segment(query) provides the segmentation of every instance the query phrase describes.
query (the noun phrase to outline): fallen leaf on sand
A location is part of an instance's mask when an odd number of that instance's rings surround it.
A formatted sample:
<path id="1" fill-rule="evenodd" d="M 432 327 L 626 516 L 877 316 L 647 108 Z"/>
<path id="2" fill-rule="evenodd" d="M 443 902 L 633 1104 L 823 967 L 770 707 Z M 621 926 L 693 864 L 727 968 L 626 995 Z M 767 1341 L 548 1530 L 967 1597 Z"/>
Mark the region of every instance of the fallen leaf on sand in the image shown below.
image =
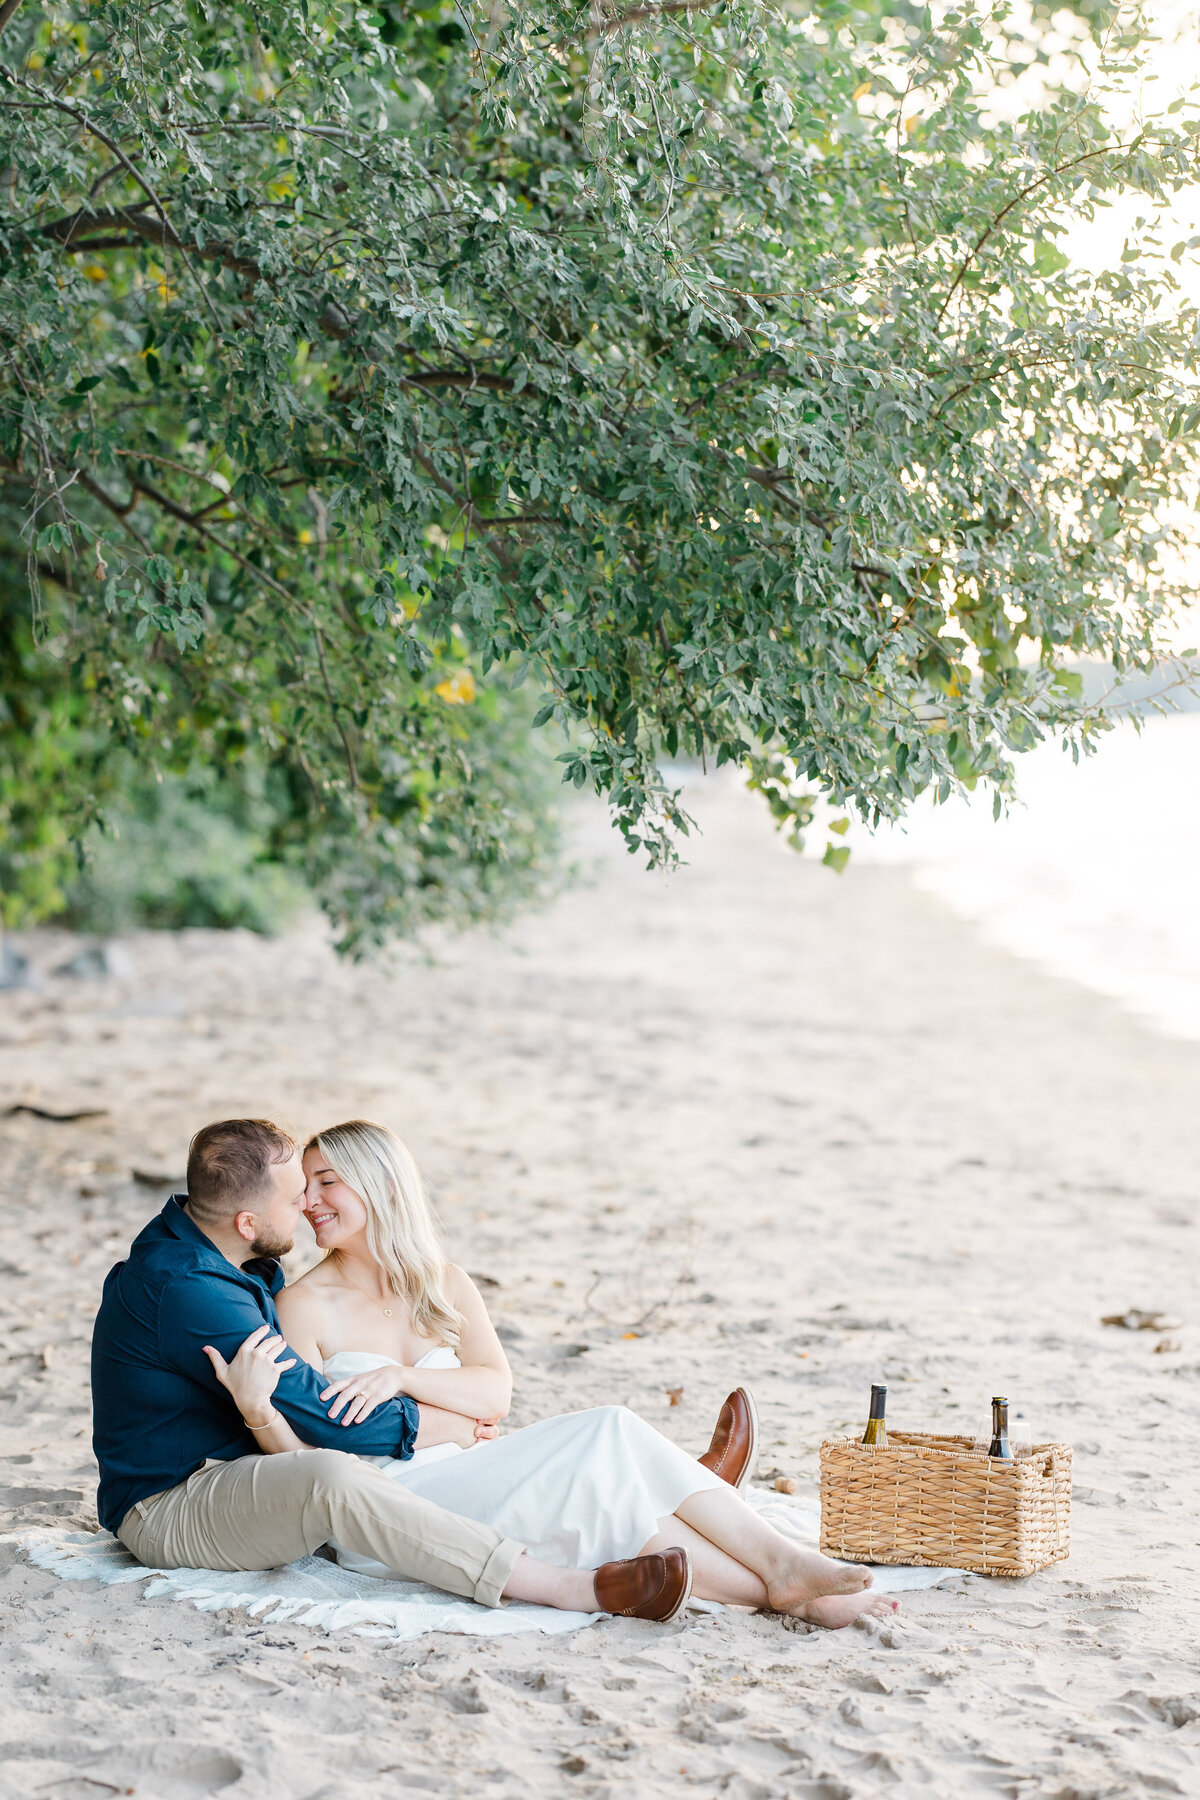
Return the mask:
<path id="1" fill-rule="evenodd" d="M 1137 1308 L 1131 1308 L 1121 1314 L 1103 1316 L 1100 1322 L 1104 1325 L 1133 1330 L 1165 1331 L 1177 1328 L 1179 1322 L 1171 1319 L 1162 1311 L 1148 1311 Z"/>
<path id="2" fill-rule="evenodd" d="M 669 1388 L 666 1390 L 670 1406 L 675 1407 L 682 1403 L 684 1388 L 680 1386 L 673 1388 Z"/>
<path id="3" fill-rule="evenodd" d="M 58 1111 L 49 1109 L 30 1103 L 21 1102 L 7 1108 L 7 1117 L 23 1114 L 51 1122 L 60 1123 L 73 1122 L 107 1116 L 107 1108 L 90 1108 L 72 1111 Z"/>
<path id="4" fill-rule="evenodd" d="M 1175 1353 L 1180 1351 L 1182 1347 L 1180 1340 L 1163 1338 L 1153 1348 L 1154 1354 Z"/>

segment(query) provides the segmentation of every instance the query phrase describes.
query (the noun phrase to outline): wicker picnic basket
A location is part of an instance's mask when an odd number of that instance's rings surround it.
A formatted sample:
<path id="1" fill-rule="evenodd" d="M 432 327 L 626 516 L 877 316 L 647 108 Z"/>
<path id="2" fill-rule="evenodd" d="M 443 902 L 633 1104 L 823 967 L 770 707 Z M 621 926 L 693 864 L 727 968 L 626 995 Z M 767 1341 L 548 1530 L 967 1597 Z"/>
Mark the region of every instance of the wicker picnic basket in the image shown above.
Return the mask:
<path id="1" fill-rule="evenodd" d="M 889 1431 L 887 1448 L 869 1447 L 851 1438 L 828 1440 L 821 1445 L 821 1550 L 841 1560 L 920 1566 L 949 1566 L 991 1575 L 1024 1576 L 1068 1557 L 1072 1451 L 1064 1444 L 1042 1444 L 1016 1462 L 1004 1463 L 977 1452 L 970 1438 Z"/>

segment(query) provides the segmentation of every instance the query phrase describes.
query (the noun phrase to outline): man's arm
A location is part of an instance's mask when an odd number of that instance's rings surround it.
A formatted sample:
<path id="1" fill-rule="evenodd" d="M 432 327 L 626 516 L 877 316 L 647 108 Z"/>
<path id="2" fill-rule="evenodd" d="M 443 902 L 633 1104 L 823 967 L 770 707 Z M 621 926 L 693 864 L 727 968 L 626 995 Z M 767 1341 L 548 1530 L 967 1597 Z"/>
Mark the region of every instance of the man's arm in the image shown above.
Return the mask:
<path id="1" fill-rule="evenodd" d="M 235 1279 L 214 1271 L 198 1270 L 180 1274 L 170 1284 L 162 1299 L 159 1352 L 166 1365 L 232 1404 L 204 1348 L 211 1344 L 227 1362 L 232 1362 L 245 1339 L 265 1323 L 279 1329 L 273 1306 L 265 1310 L 254 1292 Z M 299 1356 L 294 1367 L 281 1375 L 272 1402 L 307 1446 L 336 1448 L 359 1454 L 410 1457 L 418 1428 L 418 1408 L 408 1396 L 399 1396 L 381 1405 L 368 1419 L 346 1427 L 329 1418 L 319 1397 L 327 1384 L 321 1374 Z"/>
<path id="2" fill-rule="evenodd" d="M 282 1374 L 295 1363 L 295 1357 L 282 1361 L 288 1347 L 269 1325 L 263 1325 L 246 1339 L 232 1362 L 228 1364 L 213 1345 L 204 1346 L 221 1385 L 229 1391 L 246 1425 L 261 1450 L 267 1454 L 289 1453 L 307 1448 L 274 1405 L 273 1396 Z"/>

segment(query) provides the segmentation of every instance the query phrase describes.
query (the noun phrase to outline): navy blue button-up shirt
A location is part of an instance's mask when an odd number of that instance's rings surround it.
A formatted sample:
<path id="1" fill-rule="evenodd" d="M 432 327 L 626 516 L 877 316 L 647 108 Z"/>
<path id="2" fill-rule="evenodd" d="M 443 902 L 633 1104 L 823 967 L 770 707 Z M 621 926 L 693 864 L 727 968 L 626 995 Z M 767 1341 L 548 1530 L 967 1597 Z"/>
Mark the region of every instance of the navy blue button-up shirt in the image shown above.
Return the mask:
<path id="1" fill-rule="evenodd" d="M 203 1347 L 210 1343 L 230 1362 L 245 1339 L 264 1323 L 280 1329 L 274 1299 L 284 1282 L 278 1262 L 262 1258 L 239 1268 L 228 1260 L 172 1197 L 134 1241 L 127 1261 L 115 1265 L 106 1279 L 92 1342 L 93 1443 L 100 1470 L 98 1509 L 101 1524 L 114 1532 L 135 1502 L 178 1485 L 209 1459 L 232 1460 L 258 1451 L 228 1391 L 219 1383 Z M 281 1375 L 272 1402 L 305 1443 L 368 1455 L 411 1457 L 418 1421 L 417 1403 L 404 1395 L 379 1406 L 366 1421 L 342 1427 L 318 1398 L 328 1383 L 316 1369 L 299 1357 L 294 1368 Z"/>

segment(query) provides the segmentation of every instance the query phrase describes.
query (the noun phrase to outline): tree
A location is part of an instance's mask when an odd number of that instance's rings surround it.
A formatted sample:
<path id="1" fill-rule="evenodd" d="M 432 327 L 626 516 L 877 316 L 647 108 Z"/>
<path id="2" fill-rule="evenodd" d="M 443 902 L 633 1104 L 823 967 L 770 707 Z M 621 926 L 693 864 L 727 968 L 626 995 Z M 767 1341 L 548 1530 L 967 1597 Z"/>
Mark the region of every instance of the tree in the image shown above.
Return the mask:
<path id="1" fill-rule="evenodd" d="M 687 822 L 658 765 L 682 752 L 744 766 L 786 825 L 802 828 L 818 791 L 872 819 L 899 814 L 922 789 L 1011 783 L 1011 756 L 1051 732 L 1085 745 L 1105 723 L 1070 669 L 1081 655 L 1145 667 L 1177 593 L 1169 559 L 1197 467 L 1196 313 L 1181 303 L 1153 221 L 1165 197 L 1196 176 L 1199 126 L 1187 110 L 1123 136 L 1107 120 L 1103 89 L 1136 61 L 1141 23 L 1108 38 L 1092 80 L 1058 88 L 1016 123 L 988 122 L 984 89 L 1007 53 L 1005 10 L 878 16 L 829 0 L 791 10 L 740 0 L 398 6 L 60 0 L 25 14 L 7 0 L 0 105 L 3 254 L 0 549 L 28 582 L 35 631 L 69 662 L 96 740 L 144 766 L 263 757 L 287 782 L 287 831 L 331 882 L 329 904 L 355 947 L 427 916 L 486 910 L 504 874 L 539 867 L 537 808 L 522 774 L 521 680 L 543 697 L 533 722 L 566 728 L 565 777 L 608 795 L 630 846 L 663 860 Z M 1066 223 L 1134 190 L 1146 213 L 1117 268 L 1085 278 L 1056 247 Z M 56 790 L 75 821 L 102 812 L 94 771 Z"/>

